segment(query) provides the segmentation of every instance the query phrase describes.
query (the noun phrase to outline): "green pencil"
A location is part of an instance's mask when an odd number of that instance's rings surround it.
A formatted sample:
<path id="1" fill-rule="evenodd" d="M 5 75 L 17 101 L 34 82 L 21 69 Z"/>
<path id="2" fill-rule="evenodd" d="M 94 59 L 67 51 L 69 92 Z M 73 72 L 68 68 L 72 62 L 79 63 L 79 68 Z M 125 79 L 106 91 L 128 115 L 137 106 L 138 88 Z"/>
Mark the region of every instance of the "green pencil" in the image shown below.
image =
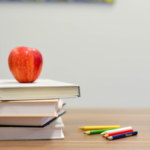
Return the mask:
<path id="1" fill-rule="evenodd" d="M 105 129 L 99 130 L 95 130 L 84 132 L 84 134 L 90 134 L 88 135 L 93 134 L 99 134 L 108 130 L 119 129 L 117 128 L 113 128 L 111 129 Z"/>

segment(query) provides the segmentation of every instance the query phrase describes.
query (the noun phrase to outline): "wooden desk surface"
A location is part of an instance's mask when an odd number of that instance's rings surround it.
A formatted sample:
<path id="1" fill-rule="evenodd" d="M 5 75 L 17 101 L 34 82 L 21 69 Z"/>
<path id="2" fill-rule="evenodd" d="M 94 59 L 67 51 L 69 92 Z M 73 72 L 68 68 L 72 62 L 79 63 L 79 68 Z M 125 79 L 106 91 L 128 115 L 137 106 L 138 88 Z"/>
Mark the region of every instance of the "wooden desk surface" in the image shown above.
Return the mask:
<path id="1" fill-rule="evenodd" d="M 26 141 L 0 141 L 0 150 L 51 150 L 49 149 L 56 150 L 93 150 L 91 149 L 98 150 L 102 149 L 105 150 L 128 150 L 132 149 L 141 150 L 149 150 L 150 148 L 150 109 L 67 109 L 67 113 L 62 117 L 64 122 L 65 126 L 64 130 L 65 138 L 64 140 L 48 140 Z M 140 133 L 136 136 L 130 137 L 116 140 L 112 141 L 108 141 L 103 138 L 99 135 L 85 135 L 82 130 L 78 130 L 77 127 L 87 125 L 112 125 L 115 124 L 119 124 L 123 127 L 128 126 L 132 126 L 134 130 L 136 130 Z"/>

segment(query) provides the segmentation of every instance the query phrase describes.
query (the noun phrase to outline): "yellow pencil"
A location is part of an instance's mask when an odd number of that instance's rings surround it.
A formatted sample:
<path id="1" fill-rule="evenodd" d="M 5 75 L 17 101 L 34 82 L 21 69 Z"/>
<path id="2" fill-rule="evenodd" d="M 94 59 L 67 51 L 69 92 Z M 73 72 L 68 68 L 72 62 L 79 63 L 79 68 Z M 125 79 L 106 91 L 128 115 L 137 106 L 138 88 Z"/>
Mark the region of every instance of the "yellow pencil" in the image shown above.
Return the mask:
<path id="1" fill-rule="evenodd" d="M 104 125 L 102 126 L 88 126 L 78 127 L 78 129 L 88 130 L 92 130 L 103 129 L 109 129 L 116 128 L 120 128 L 120 125 Z"/>

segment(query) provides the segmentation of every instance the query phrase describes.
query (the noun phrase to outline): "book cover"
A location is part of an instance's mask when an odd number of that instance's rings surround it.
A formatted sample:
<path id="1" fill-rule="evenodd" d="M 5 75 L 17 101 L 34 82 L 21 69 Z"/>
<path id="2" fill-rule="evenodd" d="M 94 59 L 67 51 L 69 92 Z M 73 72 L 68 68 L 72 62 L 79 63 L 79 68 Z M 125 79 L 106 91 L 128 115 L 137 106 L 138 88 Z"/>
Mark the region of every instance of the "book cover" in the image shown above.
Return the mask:
<path id="1" fill-rule="evenodd" d="M 20 83 L 15 80 L 0 80 L 0 100 L 12 100 L 31 99 L 44 99 L 61 98 L 67 98 L 76 97 L 80 97 L 80 88 L 78 85 L 61 82 L 53 80 L 45 79 L 39 79 L 32 83 Z"/>

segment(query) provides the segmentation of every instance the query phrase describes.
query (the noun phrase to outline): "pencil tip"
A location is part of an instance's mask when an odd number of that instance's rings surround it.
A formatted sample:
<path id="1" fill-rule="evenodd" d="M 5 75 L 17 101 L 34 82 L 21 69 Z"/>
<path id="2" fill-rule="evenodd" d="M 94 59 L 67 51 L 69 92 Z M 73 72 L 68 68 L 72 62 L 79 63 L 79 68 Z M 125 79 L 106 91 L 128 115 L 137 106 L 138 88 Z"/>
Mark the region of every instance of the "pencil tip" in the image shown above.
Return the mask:
<path id="1" fill-rule="evenodd" d="M 78 127 L 78 129 L 83 129 L 83 127 Z"/>

